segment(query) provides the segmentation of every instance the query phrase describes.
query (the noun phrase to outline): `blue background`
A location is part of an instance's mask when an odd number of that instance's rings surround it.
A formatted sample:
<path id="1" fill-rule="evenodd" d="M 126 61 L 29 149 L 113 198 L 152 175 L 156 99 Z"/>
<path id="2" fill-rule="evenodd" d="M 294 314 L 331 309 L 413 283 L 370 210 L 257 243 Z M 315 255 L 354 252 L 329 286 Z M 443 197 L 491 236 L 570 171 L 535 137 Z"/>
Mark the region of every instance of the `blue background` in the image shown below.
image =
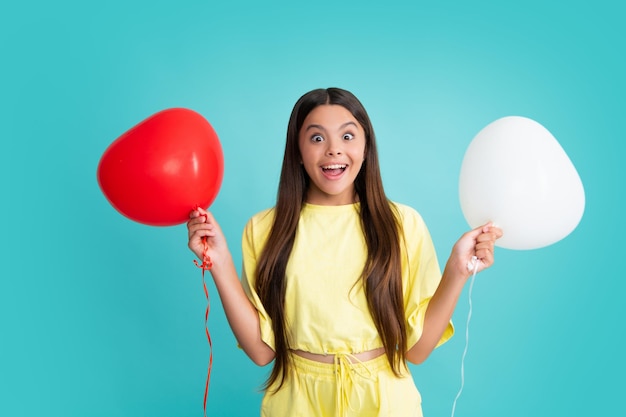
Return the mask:
<path id="1" fill-rule="evenodd" d="M 498 250 L 496 265 L 476 278 L 464 391 L 457 405 L 456 416 L 574 416 L 615 414 L 621 407 L 626 367 L 624 358 L 623 193 L 625 141 L 624 128 L 626 82 L 624 8 L 619 1 L 598 0 L 593 2 L 413 1 L 220 2 L 100 1 L 10 2 L 0 7 L 0 127 L 1 143 L 0 416 L 201 416 L 209 351 L 204 332 L 205 299 L 200 274 L 186 245 L 186 226 L 161 228 L 139 225 L 118 214 L 103 197 L 96 182 L 96 165 L 107 146 L 127 129 L 157 111 L 178 105 L 203 113 L 221 137 L 226 163 L 223 188 L 212 208 L 226 232 L 236 263 L 240 264 L 240 234 L 248 216 L 274 203 L 288 115 L 296 99 L 311 88 L 337 86 L 352 90 L 367 107 L 378 135 L 384 179 L 390 197 L 419 209 L 431 229 L 442 265 L 453 243 L 467 228 L 458 201 L 458 174 L 466 147 L 480 128 L 504 115 L 533 117 L 553 133 L 576 166 L 586 190 L 586 212 L 577 229 L 563 241 L 535 251 Z M 258 416 L 260 386 L 269 369 L 254 366 L 237 347 L 210 281 L 211 308 L 209 324 L 214 343 L 214 361 L 208 405 L 210 416 Z M 427 417 L 448 415 L 460 384 L 460 367 L 468 305 L 467 287 L 454 316 L 458 336 L 435 352 L 426 364 L 412 367 Z"/>

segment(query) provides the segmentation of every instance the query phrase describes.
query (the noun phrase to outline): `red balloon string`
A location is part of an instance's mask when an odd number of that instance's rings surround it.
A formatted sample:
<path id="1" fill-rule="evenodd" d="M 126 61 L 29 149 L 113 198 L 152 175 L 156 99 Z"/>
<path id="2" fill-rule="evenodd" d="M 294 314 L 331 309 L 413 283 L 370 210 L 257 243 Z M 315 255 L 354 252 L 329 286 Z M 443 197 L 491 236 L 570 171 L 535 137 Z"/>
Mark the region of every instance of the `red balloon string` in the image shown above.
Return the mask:
<path id="1" fill-rule="evenodd" d="M 204 245 L 203 256 L 202 263 L 200 263 L 196 260 L 194 258 L 194 262 L 196 266 L 202 269 L 203 276 L 204 276 L 204 272 L 210 270 L 213 265 L 211 260 L 207 253 L 208 249 L 207 238 L 203 236 L 202 241 Z"/>
<path id="2" fill-rule="evenodd" d="M 205 330 L 209 346 L 210 354 L 206 381 L 205 388 L 203 404 L 204 412 L 204 416 L 207 417 L 206 408 L 208 393 L 211 371 L 213 362 L 212 343 L 210 333 L 208 327 L 208 316 L 210 311 L 210 307 L 208 291 L 206 286 L 206 282 L 204 279 L 204 273 L 205 269 L 202 270 L 203 276 L 203 286 L 206 298 L 207 298 L 207 305 L 205 313 Z"/>
<path id="3" fill-rule="evenodd" d="M 205 296 L 207 300 L 207 305 L 205 313 L 205 330 L 209 346 L 210 354 L 203 402 L 204 416 L 207 416 L 206 408 L 208 393 L 211 372 L 213 361 L 212 342 L 208 326 L 208 318 L 210 310 L 210 304 L 209 295 L 206 284 L 205 275 L 205 271 L 210 270 L 213 264 L 208 254 L 208 247 L 207 238 L 203 236 L 202 241 L 204 245 L 202 264 L 195 260 L 194 261 L 195 265 L 202 269 L 202 280 Z"/>

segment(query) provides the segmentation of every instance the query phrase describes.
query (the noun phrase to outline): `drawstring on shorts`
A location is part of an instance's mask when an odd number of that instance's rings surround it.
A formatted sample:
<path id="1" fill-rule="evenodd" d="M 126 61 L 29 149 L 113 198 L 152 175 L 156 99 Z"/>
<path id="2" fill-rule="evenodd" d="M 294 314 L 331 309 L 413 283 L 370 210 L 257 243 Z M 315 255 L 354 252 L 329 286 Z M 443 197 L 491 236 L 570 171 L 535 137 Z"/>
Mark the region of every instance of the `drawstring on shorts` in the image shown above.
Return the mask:
<path id="1" fill-rule="evenodd" d="M 336 393 L 337 409 L 340 415 L 344 415 L 347 408 L 354 412 L 359 411 L 362 405 L 362 397 L 363 389 L 359 383 L 355 383 L 353 379 L 353 374 L 357 374 L 365 378 L 371 378 L 373 375 L 370 369 L 360 360 L 352 354 L 346 353 L 336 353 L 334 356 L 334 369 L 336 384 Z M 356 392 L 358 403 L 356 409 L 350 402 L 350 391 L 352 388 Z"/>

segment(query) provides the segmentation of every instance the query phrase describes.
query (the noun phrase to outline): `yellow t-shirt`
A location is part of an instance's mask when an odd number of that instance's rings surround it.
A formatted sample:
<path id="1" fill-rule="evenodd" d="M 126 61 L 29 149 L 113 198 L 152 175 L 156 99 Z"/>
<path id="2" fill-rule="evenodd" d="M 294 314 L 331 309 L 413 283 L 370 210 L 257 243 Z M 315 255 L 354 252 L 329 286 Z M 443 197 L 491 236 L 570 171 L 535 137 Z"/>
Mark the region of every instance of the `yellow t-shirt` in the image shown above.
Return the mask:
<path id="1" fill-rule="evenodd" d="M 322 206 L 305 204 L 301 212 L 294 245 L 286 270 L 286 282 L 285 311 L 287 326 L 288 347 L 319 354 L 330 353 L 358 353 L 382 347 L 382 342 L 369 312 L 361 277 L 362 270 L 367 256 L 367 249 L 360 222 L 359 203 L 340 206 Z M 405 239 L 401 240 L 402 258 L 402 275 L 408 347 L 412 347 L 420 338 L 427 304 L 440 282 L 441 274 L 434 247 L 428 230 L 421 216 L 413 209 L 405 205 L 394 203 L 404 230 Z M 248 221 L 242 237 L 243 260 L 242 281 L 245 291 L 259 313 L 262 340 L 274 349 L 274 337 L 270 319 L 255 290 L 255 274 L 257 262 L 273 223 L 274 209 L 268 209 L 257 214 Z M 450 322 L 439 343 L 443 343 L 451 337 L 454 331 Z"/>

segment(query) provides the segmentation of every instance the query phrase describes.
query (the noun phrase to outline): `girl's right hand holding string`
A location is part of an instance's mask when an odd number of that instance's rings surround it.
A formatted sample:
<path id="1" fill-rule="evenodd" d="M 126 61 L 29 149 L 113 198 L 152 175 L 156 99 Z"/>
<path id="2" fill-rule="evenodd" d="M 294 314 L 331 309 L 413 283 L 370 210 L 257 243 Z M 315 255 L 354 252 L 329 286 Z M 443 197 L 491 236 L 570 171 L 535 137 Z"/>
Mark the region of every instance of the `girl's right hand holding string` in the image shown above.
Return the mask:
<path id="1" fill-rule="evenodd" d="M 210 259 L 210 272 L 219 294 L 229 323 L 239 343 L 248 356 L 257 364 L 263 366 L 271 362 L 274 358 L 274 352 L 261 338 L 258 312 L 246 295 L 239 278 L 226 242 L 225 236 L 211 213 L 199 208 L 190 213 L 190 219 L 187 223 L 189 241 L 188 246 L 204 264 L 205 256 Z"/>
<path id="2" fill-rule="evenodd" d="M 228 250 L 225 238 L 218 224 L 211 213 L 201 208 L 198 208 L 190 213 L 190 219 L 187 223 L 188 233 L 188 247 L 201 261 L 207 254 L 210 257 L 213 263 L 219 262 L 220 258 L 223 258 L 223 253 Z M 206 240 L 206 254 L 205 252 L 205 238 Z"/>

